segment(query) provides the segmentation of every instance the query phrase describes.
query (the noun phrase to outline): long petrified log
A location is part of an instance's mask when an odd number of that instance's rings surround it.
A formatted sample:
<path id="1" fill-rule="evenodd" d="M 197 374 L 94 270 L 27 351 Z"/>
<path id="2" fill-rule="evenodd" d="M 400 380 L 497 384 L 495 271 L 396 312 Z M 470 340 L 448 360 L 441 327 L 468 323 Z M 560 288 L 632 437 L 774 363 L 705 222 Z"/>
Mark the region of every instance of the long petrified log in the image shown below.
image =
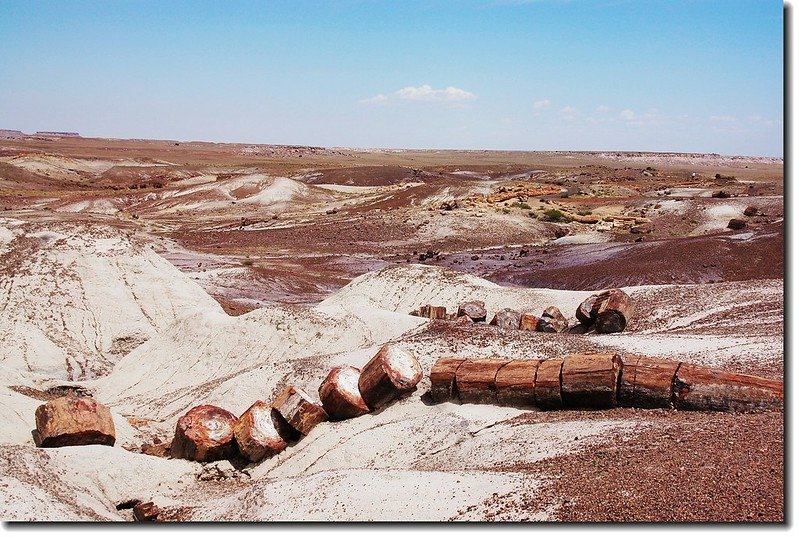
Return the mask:
<path id="1" fill-rule="evenodd" d="M 783 408 L 783 382 L 759 377 L 716 370 L 705 367 L 682 363 L 676 371 L 673 386 L 675 407 L 680 410 L 747 411 L 774 410 Z"/>
<path id="2" fill-rule="evenodd" d="M 573 408 L 613 408 L 617 406 L 617 396 L 619 375 L 623 364 L 619 355 L 615 354 L 573 354 L 564 358 L 561 374 L 561 388 L 564 405 Z"/>
<path id="3" fill-rule="evenodd" d="M 359 391 L 358 384 L 361 371 L 357 367 L 347 366 L 333 368 L 319 387 L 319 395 L 324 409 L 332 420 L 343 420 L 360 416 L 369 412 L 369 408 L 364 401 Z"/>
<path id="4" fill-rule="evenodd" d="M 549 410 L 559 409 L 563 408 L 563 401 L 561 391 L 561 371 L 563 364 L 563 359 L 549 359 L 541 362 L 537 368 L 535 380 L 535 403 L 538 408 Z"/>
<path id="5" fill-rule="evenodd" d="M 258 462 L 264 459 L 275 455 L 287 447 L 287 441 L 291 436 L 291 432 L 284 421 L 277 415 L 272 406 L 262 401 L 256 401 L 237 421 L 234 426 L 234 435 L 240 451 L 250 462 Z"/>
<path id="6" fill-rule="evenodd" d="M 34 439 L 37 446 L 44 447 L 57 447 L 96 444 L 113 446 L 115 442 L 115 428 L 109 408 L 88 397 L 65 396 L 60 398 L 54 399 L 38 407 L 35 412 L 36 429 L 34 433 Z"/>
<path id="7" fill-rule="evenodd" d="M 591 316 L 594 320 L 596 331 L 600 333 L 611 333 L 620 332 L 624 330 L 633 313 L 633 303 L 630 297 L 623 291 L 619 289 L 612 289 L 599 294 L 595 302 L 591 312 Z"/>
<path id="8" fill-rule="evenodd" d="M 456 372 L 460 365 L 466 361 L 466 358 L 446 357 L 438 360 L 433 366 L 430 373 L 431 386 L 430 392 L 433 402 L 440 403 L 450 401 L 459 398 L 456 386 Z"/>
<path id="9" fill-rule="evenodd" d="M 177 421 L 175 433 L 170 449 L 170 455 L 175 458 L 181 458 L 203 462 L 225 459 L 232 457 L 236 454 L 237 448 L 233 430 L 237 418 L 227 410 L 211 405 L 200 405 L 191 409 Z"/>
<path id="10" fill-rule="evenodd" d="M 509 360 L 495 359 L 470 359 L 461 364 L 456 371 L 456 388 L 462 403 L 490 404 L 497 404 L 497 394 L 495 382 L 498 371 L 507 364 Z"/>
<path id="11" fill-rule="evenodd" d="M 520 408 L 535 407 L 535 384 L 536 374 L 540 360 L 515 360 L 507 363 L 497 371 L 495 382 L 498 403 L 503 406 L 508 406 Z"/>
<path id="12" fill-rule="evenodd" d="M 328 420 L 328 416 L 322 406 L 315 403 L 307 393 L 293 386 L 287 386 L 275 399 L 272 406 L 291 428 L 300 434 L 307 435 L 317 424 Z"/>
<path id="13" fill-rule="evenodd" d="M 676 361 L 638 356 L 625 356 L 619 391 L 619 405 L 626 407 L 649 408 L 669 408 L 673 406 L 673 391 L 672 387 L 675 374 L 680 363 Z"/>
<path id="14" fill-rule="evenodd" d="M 391 345 L 384 345 L 372 359 L 362 368 L 358 383 L 358 387 L 364 401 L 370 409 L 374 410 L 384 406 L 401 395 L 415 390 L 423 375 L 421 367 L 414 355 L 410 352 Z"/>

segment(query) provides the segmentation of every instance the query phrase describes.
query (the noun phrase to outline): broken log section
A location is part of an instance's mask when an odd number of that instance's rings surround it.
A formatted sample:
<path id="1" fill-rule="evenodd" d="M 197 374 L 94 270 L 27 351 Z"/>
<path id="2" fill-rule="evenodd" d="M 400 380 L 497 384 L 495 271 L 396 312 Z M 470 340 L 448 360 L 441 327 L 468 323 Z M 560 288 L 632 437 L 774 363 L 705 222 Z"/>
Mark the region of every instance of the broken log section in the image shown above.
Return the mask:
<path id="1" fill-rule="evenodd" d="M 619 396 L 619 405 L 625 407 L 648 408 L 669 408 L 673 406 L 673 383 L 675 374 L 680 363 L 675 361 L 638 356 L 627 356 L 624 360 Z"/>
<path id="2" fill-rule="evenodd" d="M 782 408 L 784 399 L 783 382 L 759 377 L 716 370 L 700 366 L 683 363 L 677 369 L 674 379 L 674 402 L 677 409 L 682 410 L 747 411 L 773 410 Z"/>
<path id="3" fill-rule="evenodd" d="M 619 355 L 615 354 L 575 354 L 564 357 L 561 373 L 561 392 L 565 406 L 572 408 L 588 408 L 607 409 L 616 407 L 619 375 L 623 364 Z"/>
<path id="4" fill-rule="evenodd" d="M 457 317 L 465 316 L 476 322 L 486 322 L 487 314 L 484 301 L 468 301 L 459 305 L 457 313 Z"/>
<path id="5" fill-rule="evenodd" d="M 362 398 L 358 386 L 361 370 L 351 366 L 334 367 L 319 387 L 319 395 L 324 409 L 332 420 L 343 420 L 353 418 L 368 413 L 369 408 Z"/>
<path id="6" fill-rule="evenodd" d="M 113 446 L 115 442 L 115 428 L 109 408 L 88 397 L 65 396 L 50 401 L 38 407 L 35 412 L 35 418 L 36 428 L 33 432 L 34 440 L 38 447 L 53 447 L 74 446 L 96 444 Z"/>
<path id="7" fill-rule="evenodd" d="M 519 330 L 521 319 L 521 313 L 509 308 L 505 308 L 497 312 L 489 324 L 502 329 L 515 330 Z"/>
<path id="8" fill-rule="evenodd" d="M 497 373 L 495 381 L 498 405 L 522 408 L 535 407 L 535 382 L 536 374 L 540 360 L 512 360 L 501 367 Z"/>
<path id="9" fill-rule="evenodd" d="M 234 435 L 240 451 L 250 462 L 258 462 L 268 457 L 272 457 L 287 447 L 287 442 L 292 433 L 283 420 L 270 405 L 262 401 L 256 401 L 237 421 L 234 426 Z"/>
<path id="10" fill-rule="evenodd" d="M 307 393 L 293 386 L 287 386 L 275 399 L 272 406 L 277 412 L 293 430 L 302 435 L 308 435 L 315 426 L 320 423 L 328 420 L 327 414 L 321 406 L 315 403 Z"/>
<path id="11" fill-rule="evenodd" d="M 160 513 L 160 508 L 152 502 L 138 502 L 133 508 L 133 517 L 136 522 L 156 522 Z"/>
<path id="12" fill-rule="evenodd" d="M 401 395 L 414 391 L 423 374 L 421 367 L 413 354 L 407 351 L 391 345 L 384 345 L 372 359 L 362 368 L 358 383 L 358 388 L 364 401 L 370 409 L 374 410 L 384 406 Z"/>
<path id="13" fill-rule="evenodd" d="M 491 404 L 497 404 L 497 395 L 495 382 L 498 371 L 509 361 L 498 359 L 471 359 L 463 362 L 457 369 L 455 377 L 457 392 L 462 403 Z"/>
<path id="14" fill-rule="evenodd" d="M 631 298 L 623 291 L 619 289 L 612 289 L 599 294 L 592 309 L 591 315 L 594 320 L 596 331 L 600 333 L 614 333 L 623 331 L 632 315 L 633 311 L 633 304 Z"/>
<path id="15" fill-rule="evenodd" d="M 450 401 L 459 397 L 456 387 L 456 372 L 459 367 L 467 359 L 463 358 L 447 358 L 445 357 L 438 360 L 432 367 L 430 374 L 431 385 L 430 392 L 433 402 L 440 403 Z"/>
<path id="16" fill-rule="evenodd" d="M 561 372 L 563 360 L 557 359 L 543 360 L 538 366 L 535 379 L 535 403 L 538 408 L 548 410 L 563 409 L 563 402 L 561 392 Z"/>
<path id="17" fill-rule="evenodd" d="M 175 458 L 182 458 L 202 462 L 207 462 L 231 458 L 237 453 L 237 447 L 233 431 L 236 420 L 236 416 L 226 410 L 212 405 L 200 405 L 191 409 L 178 420 L 170 450 L 170 455 Z"/>

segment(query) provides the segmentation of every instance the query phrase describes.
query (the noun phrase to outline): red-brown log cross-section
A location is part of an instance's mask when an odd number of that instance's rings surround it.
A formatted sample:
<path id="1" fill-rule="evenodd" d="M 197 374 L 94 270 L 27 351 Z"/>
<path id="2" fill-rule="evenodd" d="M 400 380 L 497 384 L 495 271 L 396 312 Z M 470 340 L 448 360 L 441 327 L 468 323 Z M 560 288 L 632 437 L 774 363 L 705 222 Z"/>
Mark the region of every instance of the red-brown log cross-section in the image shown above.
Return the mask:
<path id="1" fill-rule="evenodd" d="M 200 405 L 191 409 L 178 420 L 170 451 L 171 457 L 182 458 L 203 462 L 225 459 L 235 456 L 237 448 L 233 430 L 237 418 L 227 410 L 211 405 Z"/>
<path id="2" fill-rule="evenodd" d="M 507 364 L 509 360 L 495 359 L 469 359 L 462 363 L 457 369 L 455 377 L 457 391 L 462 403 L 491 404 L 497 404 L 497 392 L 495 382 L 498 371 Z"/>
<path id="3" fill-rule="evenodd" d="M 309 395 L 303 391 L 293 386 L 287 386 L 275 399 L 272 406 L 291 428 L 301 435 L 308 435 L 314 427 L 320 423 L 328 420 L 328 416 L 322 406 L 313 402 Z"/>
<path id="4" fill-rule="evenodd" d="M 42 447 L 57 447 L 96 444 L 113 446 L 115 442 L 115 428 L 109 408 L 88 397 L 67 396 L 52 400 L 38 407 L 35 412 L 36 429 L 33 434 L 36 445 Z"/>
<path id="5" fill-rule="evenodd" d="M 561 389 L 564 406 L 572 408 L 613 408 L 617 406 L 618 379 L 623 364 L 619 355 L 615 354 L 573 354 L 564 358 L 561 374 Z"/>
<path id="6" fill-rule="evenodd" d="M 332 420 L 343 420 L 360 416 L 369 412 L 369 408 L 364 401 L 360 393 L 358 386 L 360 374 L 360 369 L 350 366 L 334 367 L 319 387 L 319 394 L 323 407 Z"/>
<path id="7" fill-rule="evenodd" d="M 362 368 L 358 383 L 358 388 L 363 399 L 369 408 L 373 410 L 380 408 L 404 394 L 415 390 L 416 386 L 423 376 L 422 369 L 415 356 L 410 352 L 391 345 L 384 345 L 372 359 Z"/>
<path id="8" fill-rule="evenodd" d="M 591 316 L 594 320 L 596 331 L 600 333 L 612 333 L 624 331 L 634 311 L 632 299 L 623 291 L 619 289 L 612 289 L 599 294 L 592 308 Z"/>
<path id="9" fill-rule="evenodd" d="M 430 393 L 432 401 L 436 403 L 442 403 L 460 398 L 459 397 L 456 386 L 456 372 L 460 365 L 466 361 L 466 358 L 449 357 L 445 357 L 436 361 L 431 370 L 430 375 L 431 386 Z"/>
<path id="10" fill-rule="evenodd" d="M 291 433 L 286 424 L 274 410 L 272 406 L 262 401 L 256 401 L 237 421 L 234 426 L 234 434 L 240 451 L 250 462 L 258 462 L 264 459 L 275 455 L 287 447 L 287 440 L 291 437 Z"/>
<path id="11" fill-rule="evenodd" d="M 621 379 L 619 394 L 619 406 L 651 409 L 656 408 L 669 408 L 673 406 L 673 391 L 672 387 L 675 374 L 680 363 L 676 361 L 638 356 L 625 356 Z"/>
<path id="12" fill-rule="evenodd" d="M 495 382 L 497 394 L 497 400 L 500 405 L 521 408 L 535 407 L 535 382 L 536 374 L 540 360 L 515 360 L 506 363 L 497 373 Z"/>
<path id="13" fill-rule="evenodd" d="M 563 359 L 549 359 L 541 362 L 537 368 L 535 382 L 535 396 L 536 406 L 541 409 L 548 410 L 563 409 L 563 401 L 561 391 L 561 371 L 563 364 Z"/>
<path id="14" fill-rule="evenodd" d="M 701 366 L 681 363 L 675 374 L 673 386 L 675 407 L 680 410 L 746 411 L 757 411 L 782 409 L 784 397 L 782 381 L 716 370 Z"/>

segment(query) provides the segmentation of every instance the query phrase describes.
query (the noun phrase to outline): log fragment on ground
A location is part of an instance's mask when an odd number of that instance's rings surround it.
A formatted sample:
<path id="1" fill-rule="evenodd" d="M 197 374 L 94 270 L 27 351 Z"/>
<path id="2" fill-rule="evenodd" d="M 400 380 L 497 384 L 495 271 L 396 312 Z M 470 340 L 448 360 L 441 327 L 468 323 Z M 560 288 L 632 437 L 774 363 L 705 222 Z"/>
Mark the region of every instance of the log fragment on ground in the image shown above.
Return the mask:
<path id="1" fill-rule="evenodd" d="M 487 314 L 484 301 L 468 301 L 459 305 L 457 315 L 459 317 L 465 316 L 476 322 L 486 322 Z"/>
<path id="2" fill-rule="evenodd" d="M 537 407 L 546 410 L 553 410 L 563 408 L 563 402 L 561 392 L 561 371 L 563 363 L 563 359 L 550 359 L 540 362 L 536 372 L 535 383 L 535 399 Z"/>
<path id="3" fill-rule="evenodd" d="M 436 403 L 440 403 L 458 399 L 459 397 L 456 386 L 456 370 L 467 360 L 464 358 L 450 357 L 446 357 L 438 360 L 432 367 L 430 374 L 431 387 L 430 389 L 431 399 Z"/>
<path id="4" fill-rule="evenodd" d="M 564 358 L 561 374 L 561 388 L 564 405 L 573 408 L 598 408 L 603 409 L 616 407 L 619 377 L 623 364 L 619 355 L 615 354 L 573 354 Z"/>
<path id="5" fill-rule="evenodd" d="M 506 363 L 497 373 L 495 381 L 497 396 L 497 401 L 500 405 L 521 408 L 535 407 L 535 379 L 540 360 L 515 360 Z"/>
<path id="6" fill-rule="evenodd" d="M 505 308 L 496 313 L 489 324 L 496 326 L 499 328 L 510 330 L 518 330 L 520 326 L 521 314 L 513 309 Z"/>
<path id="7" fill-rule="evenodd" d="M 520 329 L 527 331 L 538 331 L 539 317 L 531 313 L 522 313 L 520 317 Z"/>
<path id="8" fill-rule="evenodd" d="M 319 388 L 319 394 L 322 405 L 331 420 L 341 420 L 350 419 L 368 413 L 369 408 L 361 396 L 358 386 L 361 370 L 351 366 L 334 367 L 321 384 Z"/>
<path id="9" fill-rule="evenodd" d="M 428 318 L 432 320 L 440 320 L 447 318 L 446 306 L 433 306 L 429 304 L 420 307 L 418 311 L 418 316 Z"/>
<path id="10" fill-rule="evenodd" d="M 115 429 L 113 420 L 109 409 L 92 398 L 88 397 L 66 396 L 51 400 L 37 408 L 35 412 L 36 429 L 33 436 L 37 447 L 58 447 L 96 444 L 113 446 L 115 442 Z"/>
<path id="11" fill-rule="evenodd" d="M 625 357 L 619 393 L 619 406 L 642 408 L 669 408 L 673 406 L 673 383 L 675 374 L 680 363 L 676 361 L 638 356 L 633 357 Z"/>
<path id="12" fill-rule="evenodd" d="M 234 435 L 240 452 L 251 462 L 258 462 L 268 457 L 272 457 L 287 447 L 287 441 L 291 436 L 291 431 L 287 428 L 285 423 L 275 412 L 272 406 L 262 401 L 256 401 L 237 421 L 234 426 Z"/>
<path id="13" fill-rule="evenodd" d="M 161 510 L 152 502 L 140 502 L 133 507 L 133 516 L 135 521 L 140 522 L 153 522 L 157 521 Z"/>
<path id="14" fill-rule="evenodd" d="M 226 410 L 212 405 L 200 405 L 191 409 L 177 421 L 175 433 L 170 449 L 170 455 L 175 458 L 182 458 L 196 461 L 205 462 L 231 458 L 237 454 L 237 447 L 233 431 L 236 420 L 235 416 Z"/>
<path id="15" fill-rule="evenodd" d="M 783 408 L 783 381 L 711 369 L 706 367 L 682 363 L 677 370 L 674 380 L 674 404 L 678 410 L 744 411 L 778 410 Z"/>
<path id="16" fill-rule="evenodd" d="M 322 406 L 315 403 L 309 395 L 303 391 L 293 386 L 287 386 L 275 399 L 272 406 L 288 425 L 299 434 L 304 435 L 309 434 L 314 427 L 320 423 L 328 420 L 328 416 Z"/>
<path id="17" fill-rule="evenodd" d="M 562 314 L 558 308 L 554 306 L 549 306 L 543 313 L 537 325 L 537 331 L 552 333 L 559 333 L 567 331 L 569 327 L 567 319 Z"/>
<path id="18" fill-rule="evenodd" d="M 456 388 L 462 403 L 488 404 L 497 404 L 497 394 L 495 382 L 497 373 L 509 361 L 498 359 L 469 359 L 459 366 L 456 373 Z"/>
<path id="19" fill-rule="evenodd" d="M 374 410 L 384 406 L 404 394 L 414 391 L 423 374 L 420 364 L 412 353 L 391 345 L 384 345 L 372 359 L 362 368 L 358 383 L 358 387 L 364 401 L 370 409 Z"/>
<path id="20" fill-rule="evenodd" d="M 577 319 L 582 325 L 587 326 L 593 325 L 595 319 L 592 313 L 596 301 L 599 296 L 597 293 L 589 297 L 580 304 L 577 309 L 575 314 Z"/>
<path id="21" fill-rule="evenodd" d="M 592 309 L 591 315 L 594 319 L 596 331 L 600 333 L 614 333 L 623 331 L 632 315 L 634 310 L 633 303 L 629 295 L 620 289 L 612 289 L 599 294 Z"/>

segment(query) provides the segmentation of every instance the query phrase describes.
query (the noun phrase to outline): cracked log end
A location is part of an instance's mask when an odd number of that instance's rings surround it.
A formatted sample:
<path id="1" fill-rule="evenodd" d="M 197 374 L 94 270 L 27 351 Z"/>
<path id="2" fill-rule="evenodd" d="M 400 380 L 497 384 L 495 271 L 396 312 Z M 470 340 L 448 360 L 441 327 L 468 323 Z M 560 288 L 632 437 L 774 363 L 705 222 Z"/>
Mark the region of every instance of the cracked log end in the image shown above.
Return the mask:
<path id="1" fill-rule="evenodd" d="M 591 312 L 591 315 L 594 320 L 596 331 L 600 333 L 614 333 L 623 331 L 632 315 L 634 310 L 632 300 L 625 292 L 619 289 L 611 289 L 598 295 Z"/>
<path id="2" fill-rule="evenodd" d="M 317 424 L 328 420 L 328 416 L 322 406 L 315 403 L 307 393 L 293 386 L 287 386 L 276 398 L 272 406 L 291 428 L 303 435 L 307 435 Z"/>
<path id="3" fill-rule="evenodd" d="M 638 356 L 625 357 L 621 378 L 619 393 L 619 405 L 625 407 L 648 408 L 669 408 L 673 407 L 672 394 L 672 387 L 675 374 L 680 363 L 676 361 Z"/>
<path id="4" fill-rule="evenodd" d="M 497 373 L 495 382 L 497 393 L 497 400 L 500 405 L 521 408 L 535 407 L 535 382 L 536 374 L 540 360 L 514 360 L 501 367 Z"/>
<path id="5" fill-rule="evenodd" d="M 96 402 L 93 398 L 85 397 L 66 396 L 52 400 L 38 407 L 35 412 L 36 428 L 33 435 L 36 445 L 40 447 L 58 447 L 96 444 L 113 446 L 115 442 L 115 428 L 109 408 Z"/>
<path id="6" fill-rule="evenodd" d="M 364 401 L 359 390 L 358 385 L 360 374 L 360 369 L 350 366 L 343 366 L 332 369 L 319 387 L 319 395 L 324 409 L 332 420 L 343 420 L 360 416 L 369 412 L 369 408 Z"/>
<path id="7" fill-rule="evenodd" d="M 527 331 L 538 331 L 539 317 L 531 313 L 522 313 L 520 317 L 520 329 Z"/>
<path id="8" fill-rule="evenodd" d="M 458 399 L 459 397 L 456 386 L 456 372 L 460 366 L 467 359 L 454 357 L 446 357 L 438 360 L 433 366 L 430 373 L 431 386 L 430 392 L 433 402 L 440 403 Z"/>
<path id="9" fill-rule="evenodd" d="M 170 455 L 175 458 L 182 458 L 202 462 L 206 462 L 230 458 L 236 455 L 237 447 L 233 431 L 236 421 L 236 417 L 226 410 L 212 405 L 200 405 L 191 409 L 177 421 L 175 433 L 170 449 Z"/>
<path id="10" fill-rule="evenodd" d="M 565 406 L 575 408 L 597 408 L 602 409 L 613 408 L 617 406 L 617 395 L 619 387 L 619 378 L 623 364 L 619 355 L 615 354 L 573 354 L 564 358 L 561 375 L 562 383 L 562 395 Z"/>
<path id="11" fill-rule="evenodd" d="M 538 408 L 546 410 L 554 410 L 563 408 L 563 401 L 561 391 L 561 371 L 563 364 L 563 360 L 559 359 L 552 359 L 542 361 L 537 368 L 535 380 L 535 401 Z"/>
<path id="12" fill-rule="evenodd" d="M 782 381 L 716 370 L 705 367 L 682 363 L 676 371 L 673 387 L 675 407 L 680 410 L 700 410 L 748 412 L 782 409 L 784 396 Z"/>
<path id="13" fill-rule="evenodd" d="M 493 359 L 470 359 L 463 362 L 457 370 L 455 376 L 457 392 L 462 403 L 487 404 L 497 404 L 497 390 L 495 382 L 498 371 L 507 364 L 509 360 Z"/>
<path id="14" fill-rule="evenodd" d="M 423 375 L 421 366 L 415 357 L 411 352 L 389 345 L 384 345 L 372 359 L 362 368 L 358 383 L 360 393 L 368 407 L 373 410 L 383 407 L 403 394 L 414 391 Z"/>
<path id="15" fill-rule="evenodd" d="M 236 422 L 234 426 L 234 435 L 240 452 L 251 462 L 258 462 L 268 457 L 272 457 L 287 447 L 287 441 L 291 436 L 292 432 L 285 423 L 276 413 L 270 405 L 262 401 L 256 401 Z"/>

